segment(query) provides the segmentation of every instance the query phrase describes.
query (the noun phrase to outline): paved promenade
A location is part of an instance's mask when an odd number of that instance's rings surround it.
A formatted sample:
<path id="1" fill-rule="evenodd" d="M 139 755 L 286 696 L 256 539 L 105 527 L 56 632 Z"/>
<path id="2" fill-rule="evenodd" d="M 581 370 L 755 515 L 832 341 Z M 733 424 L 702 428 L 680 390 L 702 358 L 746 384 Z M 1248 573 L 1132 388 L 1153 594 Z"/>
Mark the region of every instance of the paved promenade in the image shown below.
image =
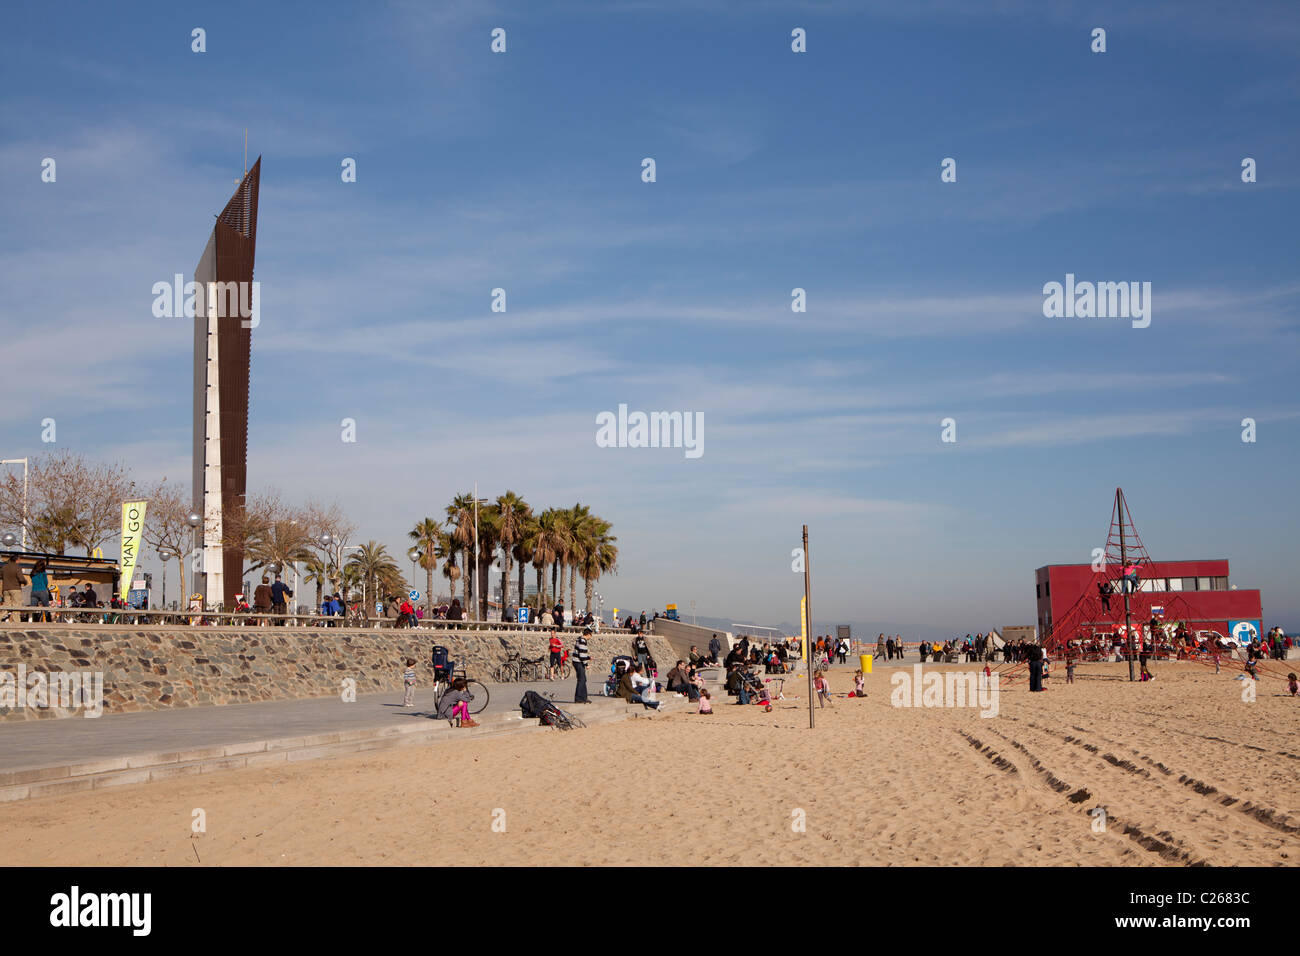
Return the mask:
<path id="1" fill-rule="evenodd" d="M 355 703 L 345 703 L 338 697 L 185 708 L 86 718 L 74 717 L 0 724 L 0 772 L 42 766 L 77 763 L 161 751 L 185 751 L 278 738 L 290 738 L 401 725 L 432 725 L 433 689 L 420 686 L 415 693 L 415 707 L 402 709 L 400 693 L 359 695 Z M 561 706 L 573 699 L 574 680 L 560 682 L 488 684 L 489 705 L 477 718 L 490 717 L 495 723 L 511 713 L 518 714 L 518 702 L 527 689 L 553 695 Z M 593 704 L 572 708 L 585 719 L 590 714 L 625 705 L 619 700 L 600 697 L 603 680 L 588 679 L 588 690 Z"/>

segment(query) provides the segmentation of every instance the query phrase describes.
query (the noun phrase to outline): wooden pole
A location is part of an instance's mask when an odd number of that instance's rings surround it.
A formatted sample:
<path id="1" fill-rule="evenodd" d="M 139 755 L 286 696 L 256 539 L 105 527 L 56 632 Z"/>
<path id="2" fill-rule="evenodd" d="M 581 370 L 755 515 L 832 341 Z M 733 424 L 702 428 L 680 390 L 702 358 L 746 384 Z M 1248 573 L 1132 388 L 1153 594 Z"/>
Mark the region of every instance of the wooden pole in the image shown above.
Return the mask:
<path id="1" fill-rule="evenodd" d="M 813 670 L 813 633 L 810 588 L 810 562 L 808 532 L 807 525 L 803 525 L 802 535 L 805 570 L 804 575 L 805 599 L 805 628 L 807 636 L 804 649 L 808 683 L 809 726 L 812 730 L 815 725 Z"/>

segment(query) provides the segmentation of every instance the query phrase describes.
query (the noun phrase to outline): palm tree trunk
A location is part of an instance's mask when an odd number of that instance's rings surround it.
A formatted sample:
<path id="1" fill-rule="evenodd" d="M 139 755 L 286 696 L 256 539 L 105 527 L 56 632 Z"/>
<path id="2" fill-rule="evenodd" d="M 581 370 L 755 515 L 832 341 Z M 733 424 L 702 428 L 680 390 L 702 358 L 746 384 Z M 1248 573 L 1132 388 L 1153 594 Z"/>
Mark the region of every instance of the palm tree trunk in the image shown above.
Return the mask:
<path id="1" fill-rule="evenodd" d="M 570 607 L 576 614 L 576 582 L 577 564 L 570 565 L 569 576 Z"/>
<path id="2" fill-rule="evenodd" d="M 434 577 L 433 567 L 426 568 L 427 574 L 426 607 L 426 617 L 432 619 L 432 593 Z"/>
<path id="3" fill-rule="evenodd" d="M 551 596 L 553 600 L 559 593 L 557 586 L 556 577 L 560 570 L 561 562 L 558 557 L 552 562 L 551 573 Z"/>
<path id="4" fill-rule="evenodd" d="M 512 558 L 508 549 L 503 549 L 505 564 L 502 573 L 501 582 L 502 602 L 502 610 L 505 611 L 509 604 L 509 596 L 508 591 Z"/>
<path id="5" fill-rule="evenodd" d="M 518 578 L 517 582 L 518 590 L 518 602 L 520 606 L 524 606 L 525 582 L 525 561 L 518 561 Z"/>

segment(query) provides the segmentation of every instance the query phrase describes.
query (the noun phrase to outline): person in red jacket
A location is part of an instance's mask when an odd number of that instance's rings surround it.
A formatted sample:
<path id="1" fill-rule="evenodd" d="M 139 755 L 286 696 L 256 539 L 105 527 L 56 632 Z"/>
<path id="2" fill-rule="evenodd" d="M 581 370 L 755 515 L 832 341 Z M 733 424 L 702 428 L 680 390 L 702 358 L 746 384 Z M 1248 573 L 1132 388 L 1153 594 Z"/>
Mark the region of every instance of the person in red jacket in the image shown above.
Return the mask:
<path id="1" fill-rule="evenodd" d="M 562 665 L 563 658 L 564 646 L 555 629 L 551 629 L 549 644 L 549 655 L 547 673 L 547 681 L 555 680 L 554 671 Z"/>

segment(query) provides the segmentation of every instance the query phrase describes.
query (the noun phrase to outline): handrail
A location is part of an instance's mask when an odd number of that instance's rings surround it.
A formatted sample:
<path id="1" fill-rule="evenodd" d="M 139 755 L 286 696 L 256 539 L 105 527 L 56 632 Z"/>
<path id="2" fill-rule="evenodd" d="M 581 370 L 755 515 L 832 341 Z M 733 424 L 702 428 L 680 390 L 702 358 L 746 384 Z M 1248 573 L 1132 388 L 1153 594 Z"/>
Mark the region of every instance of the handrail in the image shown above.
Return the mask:
<path id="1" fill-rule="evenodd" d="M 141 610 L 133 609 L 21 606 L 0 609 L 0 626 L 49 625 L 125 624 L 132 626 L 258 626 L 263 624 L 320 628 L 398 629 L 396 619 L 348 614 L 339 615 L 181 610 Z M 517 622 L 425 619 L 400 628 L 412 630 L 500 631 L 526 633 L 546 633 L 553 629 L 562 632 L 581 632 L 583 625 L 561 625 L 522 624 Z M 600 625 L 596 633 L 632 633 L 622 628 Z M 49 616 L 53 620 L 13 620 L 22 615 L 32 618 Z"/>

